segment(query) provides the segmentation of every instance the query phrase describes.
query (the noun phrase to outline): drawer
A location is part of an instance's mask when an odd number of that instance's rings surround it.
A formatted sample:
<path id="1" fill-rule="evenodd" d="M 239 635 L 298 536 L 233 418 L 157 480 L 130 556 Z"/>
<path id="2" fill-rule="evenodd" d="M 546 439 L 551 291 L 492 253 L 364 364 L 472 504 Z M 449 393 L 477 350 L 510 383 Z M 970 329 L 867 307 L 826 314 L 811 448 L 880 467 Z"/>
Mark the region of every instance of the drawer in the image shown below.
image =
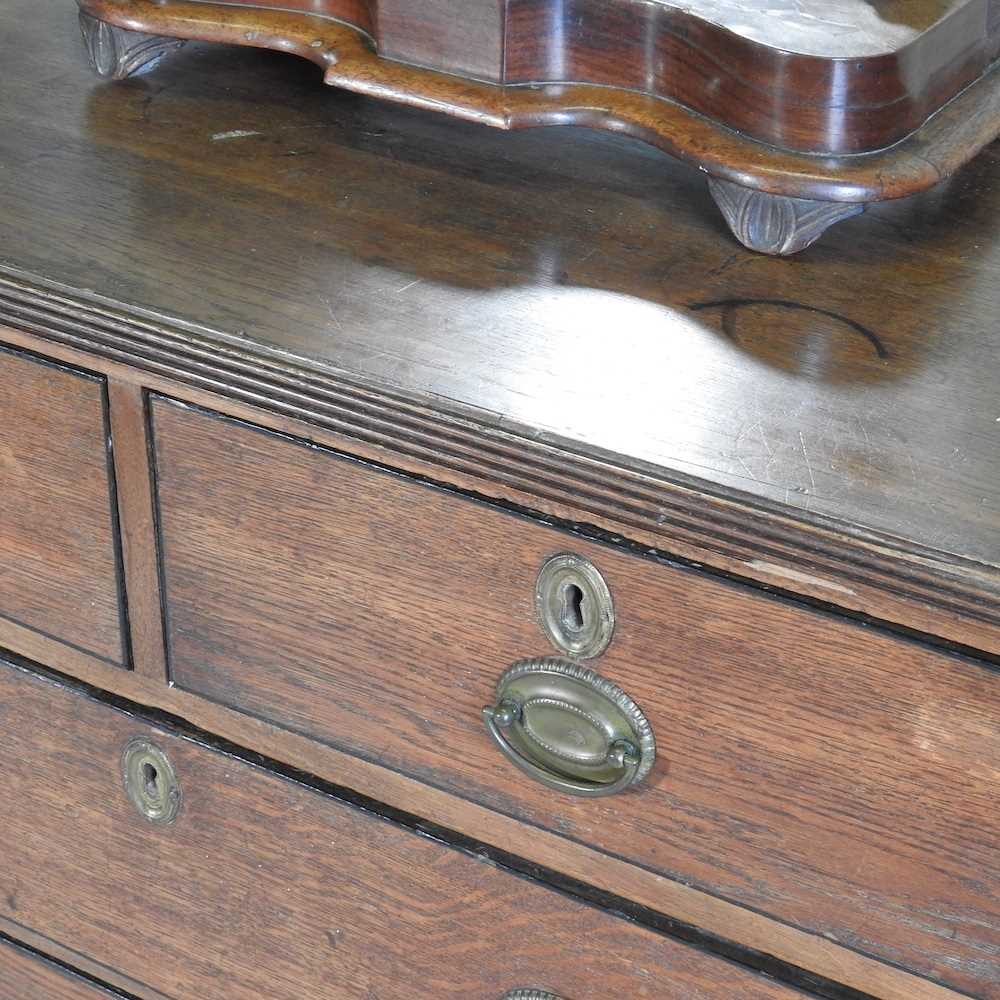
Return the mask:
<path id="1" fill-rule="evenodd" d="M 0 1000 L 116 1000 L 120 995 L 101 988 L 74 974 L 7 941 L 0 939 Z"/>
<path id="2" fill-rule="evenodd" d="M 257 428 L 157 398 L 152 407 L 171 676 L 177 685 L 525 820 L 976 995 L 1000 998 L 997 806 L 1000 769 L 1000 678 L 981 666 L 697 572 L 600 544 Z M 611 587 L 616 621 L 611 647 L 588 665 L 622 688 L 646 712 L 659 746 L 656 766 L 640 786 L 611 798 L 579 798 L 553 792 L 515 769 L 488 739 L 481 715 L 499 677 L 514 661 L 556 653 L 535 613 L 538 570 L 551 556 L 569 550 L 589 559 Z"/>
<path id="3" fill-rule="evenodd" d="M 639 997 L 669 1000 L 795 1000 L 803 995 L 721 959 L 600 910 L 238 759 L 142 724 L 136 718 L 34 675 L 0 664 L 0 823 L 6 847 L 0 857 L 0 915 L 115 971 L 141 986 L 180 1000 L 318 1000 L 443 998 L 497 1000 L 514 987 L 546 988 L 569 1000 Z M 127 795 L 123 773 L 133 774 L 142 790 L 136 800 L 158 818 L 150 821 Z M 171 773 L 179 793 L 167 793 Z"/>
<path id="4" fill-rule="evenodd" d="M 119 566 L 103 380 L 0 347 L 0 618 L 0 645 L 17 646 L 17 641 L 7 641 L 10 627 L 23 628 L 74 646 L 119 666 L 125 662 L 120 607 Z"/>

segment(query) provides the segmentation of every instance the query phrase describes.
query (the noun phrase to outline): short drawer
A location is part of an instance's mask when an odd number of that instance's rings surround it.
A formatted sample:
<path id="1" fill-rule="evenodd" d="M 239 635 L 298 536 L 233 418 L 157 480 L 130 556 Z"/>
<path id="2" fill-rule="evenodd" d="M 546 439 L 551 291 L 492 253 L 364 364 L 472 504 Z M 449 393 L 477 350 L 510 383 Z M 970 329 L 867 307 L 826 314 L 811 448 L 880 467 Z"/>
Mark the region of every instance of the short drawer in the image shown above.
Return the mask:
<path id="1" fill-rule="evenodd" d="M 0 347 L 0 645 L 17 647 L 10 630 L 23 629 L 76 647 L 119 666 L 124 663 L 114 498 L 109 469 L 109 451 L 103 380 Z"/>
<path id="2" fill-rule="evenodd" d="M 176 684 L 652 869 L 976 995 L 1000 998 L 1000 918 L 996 807 L 1000 769 L 1000 677 L 984 667 L 697 572 L 597 543 L 281 436 L 161 399 L 152 405 L 171 674 Z M 609 649 L 587 665 L 625 690 L 646 713 L 658 743 L 657 763 L 645 781 L 624 795 L 586 799 L 553 792 L 514 769 L 488 738 L 481 713 L 502 673 L 515 661 L 556 653 L 536 614 L 535 583 L 545 561 L 568 550 L 588 558 L 609 584 L 617 619 Z"/>
<path id="3" fill-rule="evenodd" d="M 515 988 L 546 989 L 567 1000 L 631 997 L 664 1000 L 795 1000 L 803 995 L 729 962 L 604 912 L 243 761 L 140 723 L 135 718 L 35 675 L 0 664 L 0 827 L 5 835 L 0 857 L 0 915 L 129 978 L 140 996 L 151 990 L 178 1000 L 319 1000 L 443 998 L 497 1000 Z"/>
<path id="4" fill-rule="evenodd" d="M 115 1000 L 121 996 L 91 983 L 67 970 L 19 947 L 10 942 L 0 939 L 0 1000 Z"/>

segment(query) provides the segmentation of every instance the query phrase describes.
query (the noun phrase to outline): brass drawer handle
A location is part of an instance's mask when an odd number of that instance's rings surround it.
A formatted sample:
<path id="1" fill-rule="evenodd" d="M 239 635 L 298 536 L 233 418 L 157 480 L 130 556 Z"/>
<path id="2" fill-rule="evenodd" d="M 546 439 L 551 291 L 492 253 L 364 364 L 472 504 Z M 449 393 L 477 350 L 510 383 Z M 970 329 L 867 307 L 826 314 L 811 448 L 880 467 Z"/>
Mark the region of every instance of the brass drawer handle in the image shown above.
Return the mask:
<path id="1" fill-rule="evenodd" d="M 500 1000 L 564 1000 L 555 994 L 546 991 L 529 988 L 513 989 L 504 995 Z"/>
<path id="2" fill-rule="evenodd" d="M 542 658 L 517 662 L 503 674 L 497 685 L 495 703 L 482 711 L 487 730 L 501 751 L 521 770 L 544 785 L 571 795 L 594 797 L 616 794 L 641 781 L 650 771 L 656 756 L 655 740 L 649 723 L 635 702 L 617 686 L 591 670 L 562 658 Z"/>

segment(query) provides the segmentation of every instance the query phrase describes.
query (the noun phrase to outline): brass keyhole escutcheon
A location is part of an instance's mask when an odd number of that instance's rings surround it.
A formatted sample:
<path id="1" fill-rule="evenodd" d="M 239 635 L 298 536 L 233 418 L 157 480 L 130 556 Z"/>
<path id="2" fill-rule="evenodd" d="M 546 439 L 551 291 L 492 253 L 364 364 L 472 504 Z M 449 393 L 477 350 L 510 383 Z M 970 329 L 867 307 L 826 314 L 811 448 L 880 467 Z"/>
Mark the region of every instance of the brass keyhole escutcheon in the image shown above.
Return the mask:
<path id="1" fill-rule="evenodd" d="M 174 767 L 164 752 L 147 738 L 137 738 L 130 741 L 122 752 L 122 771 L 125 791 L 129 799 L 141 815 L 150 822 L 164 825 L 173 822 L 179 811 L 181 803 L 181 791 Z"/>
<path id="2" fill-rule="evenodd" d="M 612 640 L 615 622 L 614 606 L 609 587 L 598 569 L 586 558 L 570 553 L 563 553 L 550 557 L 541 568 L 536 585 L 536 607 L 540 623 L 547 636 L 560 652 L 577 659 L 593 659 L 604 653 Z"/>

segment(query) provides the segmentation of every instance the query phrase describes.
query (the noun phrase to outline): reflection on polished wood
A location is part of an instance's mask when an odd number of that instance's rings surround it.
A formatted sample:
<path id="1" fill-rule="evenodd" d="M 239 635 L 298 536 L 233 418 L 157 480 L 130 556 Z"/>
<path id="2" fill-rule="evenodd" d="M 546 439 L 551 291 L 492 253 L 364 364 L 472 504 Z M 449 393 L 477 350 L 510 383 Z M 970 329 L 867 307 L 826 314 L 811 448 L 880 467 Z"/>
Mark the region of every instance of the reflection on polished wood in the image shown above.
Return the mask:
<path id="1" fill-rule="evenodd" d="M 0 239 L 5 265 L 155 312 L 169 329 L 197 328 L 240 351 L 277 351 L 327 378 L 343 370 L 403 395 L 428 394 L 445 410 L 526 442 L 562 442 L 584 461 L 629 474 L 631 533 L 667 549 L 779 585 L 999 650 L 1000 482 L 996 380 L 1000 194 L 995 145 L 949 183 L 920 199 L 873 207 L 794 261 L 749 256 L 705 218 L 709 195 L 699 179 L 652 149 L 572 128 L 508 136 L 316 87 L 311 66 L 275 55 L 191 45 L 152 74 L 115 87 L 93 83 L 62 12 L 15 2 L 0 11 L 9 77 L 0 100 L 0 151 L 5 167 L 0 194 Z M 614 523 L 597 494 L 545 480 L 544 491 L 569 517 L 598 524 Z M 507 457 L 491 488 L 523 501 L 529 480 Z M 3 292 L 3 316 L 19 326 L 31 320 L 23 301 Z M 839 555 L 844 532 L 862 540 L 871 561 Z M 721 506 L 705 507 L 704 490 L 717 495 Z"/>
<path id="2" fill-rule="evenodd" d="M 738 35 L 774 48 L 820 56 L 854 58 L 866 55 L 887 53 L 903 48 L 921 33 L 948 15 L 968 5 L 966 0 L 885 0 L 874 4 L 868 0 L 653 0 L 658 5 L 690 13 L 719 25 Z"/>

